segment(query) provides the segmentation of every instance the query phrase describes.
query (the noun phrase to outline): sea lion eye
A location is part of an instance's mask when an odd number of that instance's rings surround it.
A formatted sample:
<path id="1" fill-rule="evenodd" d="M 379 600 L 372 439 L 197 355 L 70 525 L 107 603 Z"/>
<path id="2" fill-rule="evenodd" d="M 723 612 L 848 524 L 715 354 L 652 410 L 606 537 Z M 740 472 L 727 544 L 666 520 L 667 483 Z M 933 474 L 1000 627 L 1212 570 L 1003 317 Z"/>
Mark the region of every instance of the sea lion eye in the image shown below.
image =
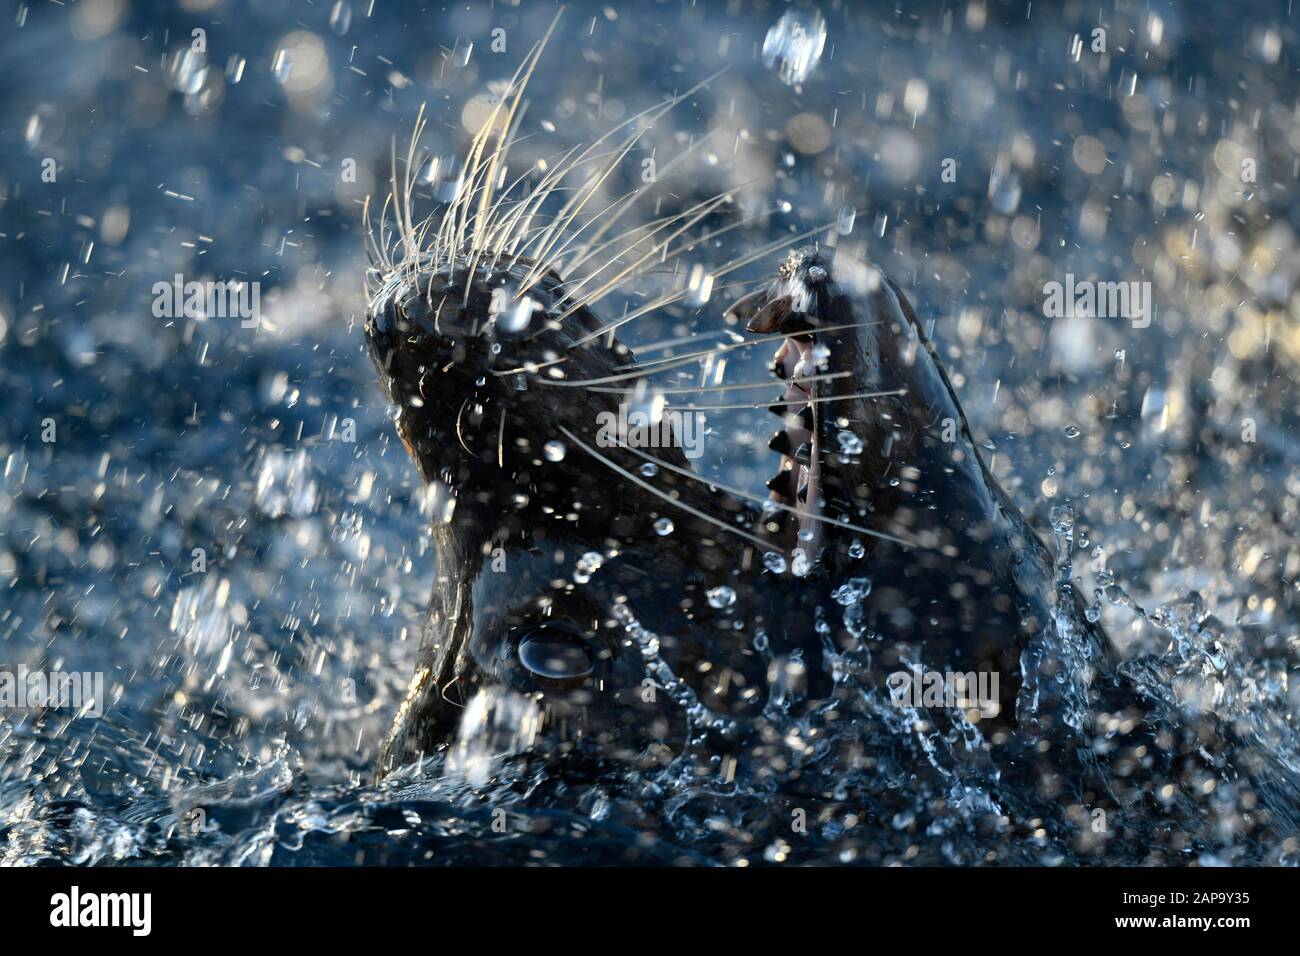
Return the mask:
<path id="1" fill-rule="evenodd" d="M 559 626 L 547 624 L 522 629 L 516 640 L 516 653 L 520 664 L 534 677 L 553 682 L 567 682 L 581 680 L 592 674 L 594 665 L 591 647 L 582 635 Z"/>

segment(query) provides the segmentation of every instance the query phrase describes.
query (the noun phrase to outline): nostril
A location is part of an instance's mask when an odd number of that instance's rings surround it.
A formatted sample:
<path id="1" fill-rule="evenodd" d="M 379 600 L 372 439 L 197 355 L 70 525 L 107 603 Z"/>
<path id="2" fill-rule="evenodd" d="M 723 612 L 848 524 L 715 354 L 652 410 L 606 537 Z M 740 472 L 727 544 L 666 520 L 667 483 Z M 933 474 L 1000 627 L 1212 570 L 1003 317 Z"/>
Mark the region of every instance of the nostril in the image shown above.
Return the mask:
<path id="1" fill-rule="evenodd" d="M 594 666 L 589 645 L 581 637 L 549 627 L 539 627 L 526 632 L 518 641 L 516 652 L 521 665 L 534 676 L 545 680 L 566 682 L 583 679 L 591 675 Z"/>

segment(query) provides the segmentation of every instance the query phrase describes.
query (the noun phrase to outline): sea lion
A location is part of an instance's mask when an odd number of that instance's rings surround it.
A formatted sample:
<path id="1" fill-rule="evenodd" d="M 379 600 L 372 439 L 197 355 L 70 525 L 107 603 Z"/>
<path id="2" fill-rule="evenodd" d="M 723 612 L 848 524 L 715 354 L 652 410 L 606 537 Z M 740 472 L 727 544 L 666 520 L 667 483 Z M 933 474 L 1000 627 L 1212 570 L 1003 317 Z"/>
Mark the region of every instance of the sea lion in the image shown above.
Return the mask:
<path id="1" fill-rule="evenodd" d="M 582 742 L 627 760 L 659 759 L 681 749 L 684 734 L 735 747 L 739 727 L 768 701 L 770 658 L 800 661 L 815 700 L 825 653 L 856 660 L 877 678 L 919 665 L 937 672 L 996 673 L 997 701 L 983 703 L 989 718 L 1013 721 L 1022 652 L 1051 616 L 1052 558 L 983 463 L 953 389 L 903 292 L 866 263 L 836 263 L 814 247 L 789 254 L 770 283 L 733 305 L 730 315 L 777 346 L 773 369 L 789 385 L 774 409 L 783 425 L 770 444 L 781 462 L 767 503 L 696 478 L 680 448 L 599 447 L 596 422 L 634 394 L 649 373 L 589 307 L 572 305 L 571 287 L 555 272 L 534 277 L 527 292 L 531 321 L 515 332 L 502 320 L 537 266 L 532 260 L 499 258 L 484 270 L 453 250 L 387 274 L 368 306 L 365 330 L 372 357 L 397 411 L 397 430 L 425 480 L 439 483 L 449 509 L 434 527 L 437 573 L 416 676 L 380 760 L 385 770 L 432 752 L 451 741 L 462 709 L 476 689 L 502 684 L 539 702 L 559 752 Z M 753 639 L 760 632 L 771 642 L 768 655 L 756 652 Z"/>
<path id="2" fill-rule="evenodd" d="M 778 698 L 784 708 L 820 699 L 845 675 L 882 686 L 891 675 L 932 672 L 996 676 L 979 710 L 988 721 L 1014 721 L 1017 711 L 1051 723 L 1052 660 L 1026 675 L 1027 705 L 1020 707 L 1022 653 L 1050 621 L 1053 605 L 1052 557 L 986 468 L 942 365 L 903 293 L 876 269 L 841 252 L 833 257 L 813 247 L 788 253 L 772 279 L 726 312 L 777 350 L 772 369 L 788 386 L 773 409 L 783 424 L 770 443 L 779 467 L 764 496 L 700 478 L 673 437 L 648 450 L 608 423 L 628 421 L 628 406 L 655 395 L 655 376 L 681 361 L 638 362 L 616 331 L 637 315 L 680 297 L 673 293 L 611 323 L 597 313 L 609 290 L 683 248 L 672 242 L 723 205 L 725 193 L 639 232 L 630 247 L 572 274 L 608 244 L 599 211 L 580 227 L 576 218 L 656 117 L 695 90 L 627 120 L 631 132 L 606 160 L 597 149 L 614 131 L 549 171 L 522 197 L 501 184 L 515 120 L 544 39 L 531 52 L 469 149 L 461 190 L 441 213 L 416 226 L 411 213 L 420 114 L 399 186 L 394 162 L 392 205 L 399 243 L 376 242 L 364 333 L 381 382 L 396 407 L 396 432 L 439 499 L 433 529 L 436 571 L 417 672 L 380 757 L 381 773 L 448 745 L 470 698 L 490 687 L 527 697 L 541 709 L 545 754 L 591 750 L 626 761 L 656 763 L 690 746 L 741 754 L 751 719 Z M 557 216 L 543 218 L 542 207 L 567 177 L 569 197 Z M 1094 634 L 1081 635 L 1082 658 L 1096 655 Z M 581 255 L 568 252 L 585 231 Z"/>
<path id="3" fill-rule="evenodd" d="M 622 146 L 601 152 L 609 135 L 504 187 L 505 158 L 537 45 L 474 140 L 448 207 L 418 225 L 410 214 L 419 120 L 400 187 L 394 177 L 397 251 L 379 238 L 369 279 L 365 335 L 401 439 L 434 493 L 435 580 L 414 678 L 376 764 L 380 776 L 434 753 L 472 785 L 486 781 L 483 757 L 522 747 L 560 794 L 593 769 L 614 789 L 630 784 L 649 813 L 665 797 L 755 795 L 785 827 L 783 801 L 843 802 L 878 787 L 890 794 L 871 813 L 906 804 L 910 795 L 945 793 L 968 824 L 981 813 L 1000 833 L 1010 822 L 1059 835 L 1076 831 L 1081 810 L 1106 836 L 1082 839 L 1090 854 L 1121 836 L 1144 848 L 1178 792 L 1183 820 L 1195 821 L 1205 775 L 1243 783 L 1242 807 L 1294 833 L 1299 784 L 1249 720 L 1176 714 L 1175 669 L 1158 657 L 1123 659 L 1072 581 L 1072 512 L 1053 509 L 1053 555 L 986 467 L 945 370 L 905 294 L 878 269 L 846 250 L 779 242 L 713 270 L 712 279 L 761 260 L 776 274 L 723 313 L 757 337 L 672 358 L 638 359 L 618 336 L 625 324 L 683 296 L 681 286 L 608 322 L 600 300 L 641 273 L 705 245 L 690 230 L 724 205 L 726 194 L 631 230 L 612 255 L 608 229 L 648 185 L 609 204 L 593 199 L 655 117 L 638 113 Z M 771 408 L 782 424 L 770 441 L 778 469 L 762 495 L 696 475 L 674 432 L 649 450 L 620 427 L 630 406 L 662 408 L 659 374 L 739 348 L 770 346 L 784 392 Z M 961 677 L 962 699 L 949 698 L 949 675 Z M 558 214 L 542 211 L 564 193 Z"/>

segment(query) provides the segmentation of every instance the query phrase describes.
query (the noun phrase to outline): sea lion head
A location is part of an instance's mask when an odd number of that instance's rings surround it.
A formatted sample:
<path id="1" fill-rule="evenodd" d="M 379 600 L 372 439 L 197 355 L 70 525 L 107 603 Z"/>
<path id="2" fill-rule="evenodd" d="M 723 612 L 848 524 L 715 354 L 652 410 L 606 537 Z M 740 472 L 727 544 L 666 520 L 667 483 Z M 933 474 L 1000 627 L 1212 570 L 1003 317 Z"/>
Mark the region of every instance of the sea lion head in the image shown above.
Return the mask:
<path id="1" fill-rule="evenodd" d="M 772 409 L 782 422 L 770 445 L 780 464 L 764 495 L 701 478 L 686 459 L 689 420 L 665 411 L 656 362 L 640 362 L 617 336 L 623 323 L 674 298 L 653 301 L 610 323 L 595 310 L 609 290 L 691 244 L 677 239 L 724 204 L 726 193 L 640 232 L 584 275 L 568 274 L 592 257 L 569 244 L 604 214 L 590 200 L 639 134 L 590 174 L 591 149 L 544 175 L 535 190 L 512 204 L 501 186 L 510 128 L 524 94 L 519 82 L 473 142 L 461 190 L 436 220 L 411 223 L 413 178 L 392 185 L 400 254 L 376 244 L 364 332 L 403 443 L 430 490 L 436 571 L 417 673 L 380 760 L 382 771 L 454 744 L 468 704 L 477 721 L 484 717 L 483 694 L 526 700 L 541 714 L 544 755 L 587 750 L 654 763 L 691 745 L 740 748 L 745 726 L 776 696 L 789 711 L 788 676 L 799 671 L 805 701 L 818 700 L 845 672 L 865 673 L 880 640 L 878 663 L 898 666 L 920 644 L 926 662 L 1008 667 L 1013 639 L 1041 615 L 1018 599 L 1015 565 L 1038 544 L 980 461 L 953 391 L 904 296 L 872 266 L 813 248 L 788 254 L 772 278 L 726 313 L 777 347 L 772 369 L 787 387 Z M 573 193 L 558 217 L 539 230 L 532 221 L 566 181 Z M 603 223 L 578 249 L 605 248 Z M 406 168 L 417 169 L 418 120 Z M 577 226 L 578 211 L 589 205 L 593 220 Z"/>
<path id="2" fill-rule="evenodd" d="M 589 308 L 570 303 L 564 286 L 553 272 L 530 277 L 533 262 L 517 258 L 495 268 L 460 257 L 397 267 L 385 276 L 368 307 L 365 331 L 370 353 L 396 407 L 396 430 L 426 481 L 449 480 L 457 485 L 501 483 L 508 459 L 514 466 L 543 454 L 545 442 L 536 441 L 539 433 L 515 435 L 506 443 L 502 418 L 513 414 L 527 420 L 551 418 L 556 406 L 564 404 L 563 422 L 585 430 L 600 411 L 617 406 L 610 396 L 573 388 L 561 404 L 558 391 L 543 386 L 611 374 L 630 361 L 630 353 L 618 342 L 594 336 L 601 324 Z"/>
<path id="3" fill-rule="evenodd" d="M 659 440 L 644 450 L 629 447 L 623 422 L 646 394 L 645 377 L 632 354 L 559 276 L 519 257 L 480 268 L 464 257 L 395 270 L 381 277 L 367 311 L 365 330 L 371 355 L 396 412 L 396 430 L 433 494 L 436 573 L 421 666 L 382 760 L 386 768 L 452 743 L 466 704 L 481 691 L 510 692 L 537 704 L 552 753 L 595 747 L 603 754 L 655 762 L 681 750 L 686 734 L 724 738 L 737 717 L 763 702 L 768 660 L 753 648 L 754 623 L 772 614 L 772 599 L 757 583 L 770 550 L 762 511 L 694 476 L 670 421 L 650 430 Z"/>
<path id="4" fill-rule="evenodd" d="M 695 740 L 717 751 L 743 747 L 746 730 L 796 671 L 806 703 L 824 698 L 849 671 L 884 686 L 886 674 L 911 666 L 1000 673 L 1001 698 L 991 708 L 1007 717 L 1015 704 L 1018 652 L 1048 614 L 1039 582 L 1050 581 L 1050 558 L 985 468 L 948 379 L 903 294 L 870 265 L 829 258 L 815 248 L 789 254 L 767 283 L 729 308 L 728 317 L 777 346 L 772 368 L 786 391 L 772 408 L 782 424 L 770 443 L 780 464 L 765 499 L 702 481 L 672 439 L 641 450 L 621 430 L 601 431 L 647 391 L 650 372 L 559 276 L 520 258 L 482 268 L 459 258 L 384 277 L 370 303 L 365 328 L 372 356 L 397 410 L 396 430 L 434 494 L 435 579 L 420 668 L 381 761 L 385 769 L 453 743 L 466 705 L 482 691 L 507 692 L 532 702 L 543 716 L 546 755 L 588 752 L 644 764 L 664 761 Z"/>

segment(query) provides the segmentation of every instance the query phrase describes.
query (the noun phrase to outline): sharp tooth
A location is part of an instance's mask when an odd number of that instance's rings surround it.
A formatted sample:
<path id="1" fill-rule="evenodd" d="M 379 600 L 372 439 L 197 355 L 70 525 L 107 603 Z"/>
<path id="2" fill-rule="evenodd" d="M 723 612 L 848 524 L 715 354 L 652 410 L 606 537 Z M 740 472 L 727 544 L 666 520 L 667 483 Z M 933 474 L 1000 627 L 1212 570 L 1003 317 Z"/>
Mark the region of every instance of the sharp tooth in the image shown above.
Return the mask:
<path id="1" fill-rule="evenodd" d="M 797 493 L 797 500 L 801 503 L 806 503 L 809 489 L 809 484 L 805 482 L 799 489 Z"/>
<path id="2" fill-rule="evenodd" d="M 792 470 L 783 470 L 766 483 L 767 487 L 773 492 L 782 497 L 788 499 L 792 498 L 794 493 L 794 476 Z"/>
<path id="3" fill-rule="evenodd" d="M 785 400 L 781 400 L 773 404 L 768 407 L 769 412 L 783 418 L 789 414 L 794 414 Z"/>
<path id="4" fill-rule="evenodd" d="M 787 432 L 783 430 L 775 433 L 769 443 L 768 448 L 782 455 L 789 455 L 791 451 L 791 441 Z"/>
<path id="5" fill-rule="evenodd" d="M 811 464 L 811 444 L 806 442 L 800 445 L 793 455 L 794 460 L 799 463 L 805 465 Z"/>
<path id="6" fill-rule="evenodd" d="M 798 413 L 798 417 L 802 426 L 811 431 L 815 430 L 815 420 L 812 405 L 805 405 Z"/>

